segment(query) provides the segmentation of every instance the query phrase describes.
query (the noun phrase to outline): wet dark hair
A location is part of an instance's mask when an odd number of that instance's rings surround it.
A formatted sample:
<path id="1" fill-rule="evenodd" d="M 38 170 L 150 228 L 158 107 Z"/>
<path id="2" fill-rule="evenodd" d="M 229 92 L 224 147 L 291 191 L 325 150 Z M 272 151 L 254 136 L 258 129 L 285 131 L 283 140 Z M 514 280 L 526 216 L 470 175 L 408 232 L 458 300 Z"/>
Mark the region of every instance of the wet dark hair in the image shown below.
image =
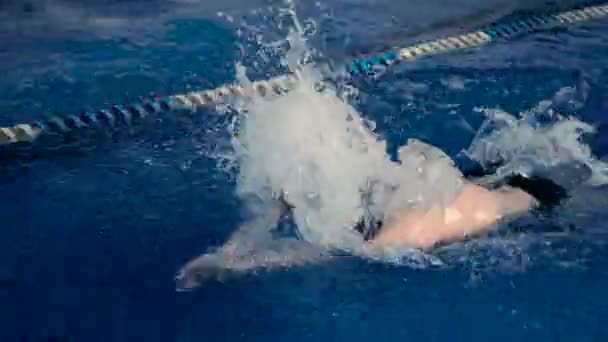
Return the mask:
<path id="1" fill-rule="evenodd" d="M 568 195 L 566 189 L 549 179 L 538 176 L 525 177 L 520 175 L 514 175 L 507 178 L 505 184 L 514 187 L 522 189 L 537 199 L 539 206 L 538 210 L 543 211 L 548 211 L 552 210 L 560 204 Z"/>
<path id="2" fill-rule="evenodd" d="M 533 196 L 539 203 L 538 211 L 550 211 L 559 205 L 562 201 L 569 196 L 565 188 L 548 178 L 539 175 L 525 176 L 518 174 L 514 174 L 499 182 L 491 185 L 494 189 L 504 185 L 508 185 L 512 187 L 519 188 Z M 466 169 L 463 173 L 466 178 L 474 182 L 476 178 L 480 178 L 489 175 L 494 174 L 496 170 L 502 163 L 496 163 L 485 168 L 480 165 L 475 163 L 472 167 Z"/>

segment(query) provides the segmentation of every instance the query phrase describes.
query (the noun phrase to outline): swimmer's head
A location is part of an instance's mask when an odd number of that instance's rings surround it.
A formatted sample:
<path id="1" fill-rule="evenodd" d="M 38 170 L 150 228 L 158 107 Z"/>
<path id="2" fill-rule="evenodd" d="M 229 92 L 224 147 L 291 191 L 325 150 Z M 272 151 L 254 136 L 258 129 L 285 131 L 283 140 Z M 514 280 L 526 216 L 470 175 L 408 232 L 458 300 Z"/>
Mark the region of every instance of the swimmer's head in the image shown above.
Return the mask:
<path id="1" fill-rule="evenodd" d="M 190 291 L 219 276 L 222 269 L 218 264 L 217 256 L 210 254 L 205 254 L 192 260 L 182 267 L 176 274 L 175 278 L 176 286 L 176 290 L 181 292 L 186 291 Z"/>

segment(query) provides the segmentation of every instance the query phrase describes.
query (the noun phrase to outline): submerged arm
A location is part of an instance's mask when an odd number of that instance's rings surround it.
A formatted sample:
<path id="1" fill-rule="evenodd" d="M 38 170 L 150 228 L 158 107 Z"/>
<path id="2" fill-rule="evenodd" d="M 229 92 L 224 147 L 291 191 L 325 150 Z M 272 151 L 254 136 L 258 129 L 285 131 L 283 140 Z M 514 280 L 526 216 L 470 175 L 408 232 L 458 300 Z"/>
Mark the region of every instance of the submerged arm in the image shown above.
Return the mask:
<path id="1" fill-rule="evenodd" d="M 179 291 L 187 291 L 192 290 L 200 286 L 206 281 L 210 279 L 221 279 L 227 276 L 244 273 L 249 271 L 264 270 L 268 271 L 297 266 L 316 263 L 331 259 L 332 256 L 303 242 L 285 239 L 285 241 L 281 241 L 272 248 L 254 251 L 250 254 L 228 259 L 221 255 L 216 253 L 203 254 L 193 259 L 183 266 L 176 276 L 176 289 Z"/>
<path id="2" fill-rule="evenodd" d="M 327 252 L 304 241 L 293 239 L 278 239 L 267 245 L 265 249 L 256 250 L 249 254 L 229 261 L 226 265 L 228 269 L 235 271 L 246 271 L 254 269 L 263 269 L 270 270 L 287 267 L 315 263 L 331 258 Z"/>
<path id="3" fill-rule="evenodd" d="M 329 258 L 324 252 L 303 241 L 287 238 L 281 238 L 277 239 L 273 237 L 271 231 L 277 224 L 282 215 L 286 214 L 290 208 L 285 206 L 284 202 L 278 201 L 275 205 L 263 211 L 253 219 L 240 226 L 223 246 L 211 253 L 205 253 L 191 260 L 180 269 L 175 277 L 177 289 L 183 291 L 194 289 L 207 280 L 214 278 L 221 278 L 226 275 L 261 269 L 269 270 L 310 263 L 314 263 Z"/>
<path id="4" fill-rule="evenodd" d="M 228 261 L 236 259 L 240 255 L 246 254 L 253 249 L 259 240 L 268 239 L 271 237 L 270 233 L 272 228 L 276 226 L 283 212 L 281 205 L 274 205 L 258 210 L 257 215 L 252 219 L 247 221 L 243 224 L 233 233 L 225 244 L 213 252 L 202 254 L 192 259 L 182 266 L 175 276 L 176 286 L 178 290 L 186 290 L 195 288 L 201 285 L 204 281 L 221 276 L 227 268 Z"/>

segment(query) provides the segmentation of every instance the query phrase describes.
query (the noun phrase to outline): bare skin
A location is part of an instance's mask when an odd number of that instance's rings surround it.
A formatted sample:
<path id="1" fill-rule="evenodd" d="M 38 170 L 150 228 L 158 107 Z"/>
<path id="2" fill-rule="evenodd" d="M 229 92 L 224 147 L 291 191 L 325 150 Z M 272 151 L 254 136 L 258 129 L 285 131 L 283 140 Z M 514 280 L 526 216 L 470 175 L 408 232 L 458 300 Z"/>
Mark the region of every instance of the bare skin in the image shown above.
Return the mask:
<path id="1" fill-rule="evenodd" d="M 273 229 L 287 208 L 280 203 L 261 213 L 254 219 L 247 222 L 234 232 L 226 243 L 214 252 L 202 254 L 186 263 L 177 273 L 175 277 L 177 291 L 188 291 L 198 287 L 206 281 L 212 279 L 223 279 L 230 276 L 258 269 L 264 269 L 269 270 L 313 263 L 329 258 L 325 251 L 297 239 L 275 239 L 271 234 Z"/>
<path id="2" fill-rule="evenodd" d="M 427 211 L 403 211 L 392 216 L 375 238 L 367 242 L 372 247 L 408 245 L 423 249 L 428 249 L 440 243 L 447 243 L 478 235 L 488 231 L 501 219 L 523 213 L 535 206 L 536 201 L 532 196 L 520 189 L 505 187 L 492 191 L 471 183 L 465 183 L 462 192 L 449 206 L 442 208 L 435 206 Z M 221 279 L 227 275 L 240 273 L 257 269 L 274 269 L 320 262 L 331 258 L 330 255 L 302 241 L 291 239 L 275 239 L 269 234 L 287 208 L 280 204 L 239 228 L 222 247 L 212 253 L 207 253 L 193 259 L 184 265 L 175 276 L 177 290 L 182 291 L 192 290 L 210 279 Z"/>
<path id="3" fill-rule="evenodd" d="M 480 234 L 489 230 L 497 221 L 506 216 L 512 216 L 527 211 L 535 205 L 535 198 L 520 189 L 505 187 L 492 191 L 471 183 L 467 183 L 458 197 L 446 209 L 435 206 L 424 212 L 407 211 L 396 214 L 370 243 L 374 245 L 384 245 L 407 244 L 426 249 L 441 243 L 446 243 L 463 239 Z"/>

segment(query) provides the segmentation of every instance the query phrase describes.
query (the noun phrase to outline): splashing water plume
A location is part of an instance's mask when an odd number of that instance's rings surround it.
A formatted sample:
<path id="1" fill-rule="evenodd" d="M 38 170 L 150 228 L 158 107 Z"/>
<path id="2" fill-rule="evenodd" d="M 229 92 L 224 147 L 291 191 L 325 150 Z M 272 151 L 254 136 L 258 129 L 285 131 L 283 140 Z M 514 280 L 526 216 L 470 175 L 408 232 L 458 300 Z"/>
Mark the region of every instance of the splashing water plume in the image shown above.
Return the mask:
<path id="1" fill-rule="evenodd" d="M 251 91 L 241 100 L 242 116 L 238 138 L 233 141 L 240 165 L 238 193 L 242 195 L 255 195 L 266 199 L 279 192 L 284 192 L 287 198 L 295 207 L 294 218 L 303 237 L 310 242 L 327 247 L 359 253 L 367 253 L 362 237 L 351 228 L 363 217 L 386 220 L 393 210 L 427 205 L 438 200 L 449 201 L 457 194 L 462 184 L 460 173 L 445 154 L 432 146 L 413 140 L 399 150 L 399 161 L 391 161 L 386 151 L 386 142 L 375 134 L 366 120 L 331 87 L 326 87 L 320 92 L 315 85 L 321 82 L 321 73 L 313 66 L 300 64 L 308 51 L 298 31 L 292 31 L 288 38 L 291 47 L 285 60 L 290 70 L 297 75 L 297 81 L 287 94 L 271 97 L 261 97 Z M 251 84 L 244 75 L 244 68 L 239 67 L 238 79 L 246 87 Z"/>

